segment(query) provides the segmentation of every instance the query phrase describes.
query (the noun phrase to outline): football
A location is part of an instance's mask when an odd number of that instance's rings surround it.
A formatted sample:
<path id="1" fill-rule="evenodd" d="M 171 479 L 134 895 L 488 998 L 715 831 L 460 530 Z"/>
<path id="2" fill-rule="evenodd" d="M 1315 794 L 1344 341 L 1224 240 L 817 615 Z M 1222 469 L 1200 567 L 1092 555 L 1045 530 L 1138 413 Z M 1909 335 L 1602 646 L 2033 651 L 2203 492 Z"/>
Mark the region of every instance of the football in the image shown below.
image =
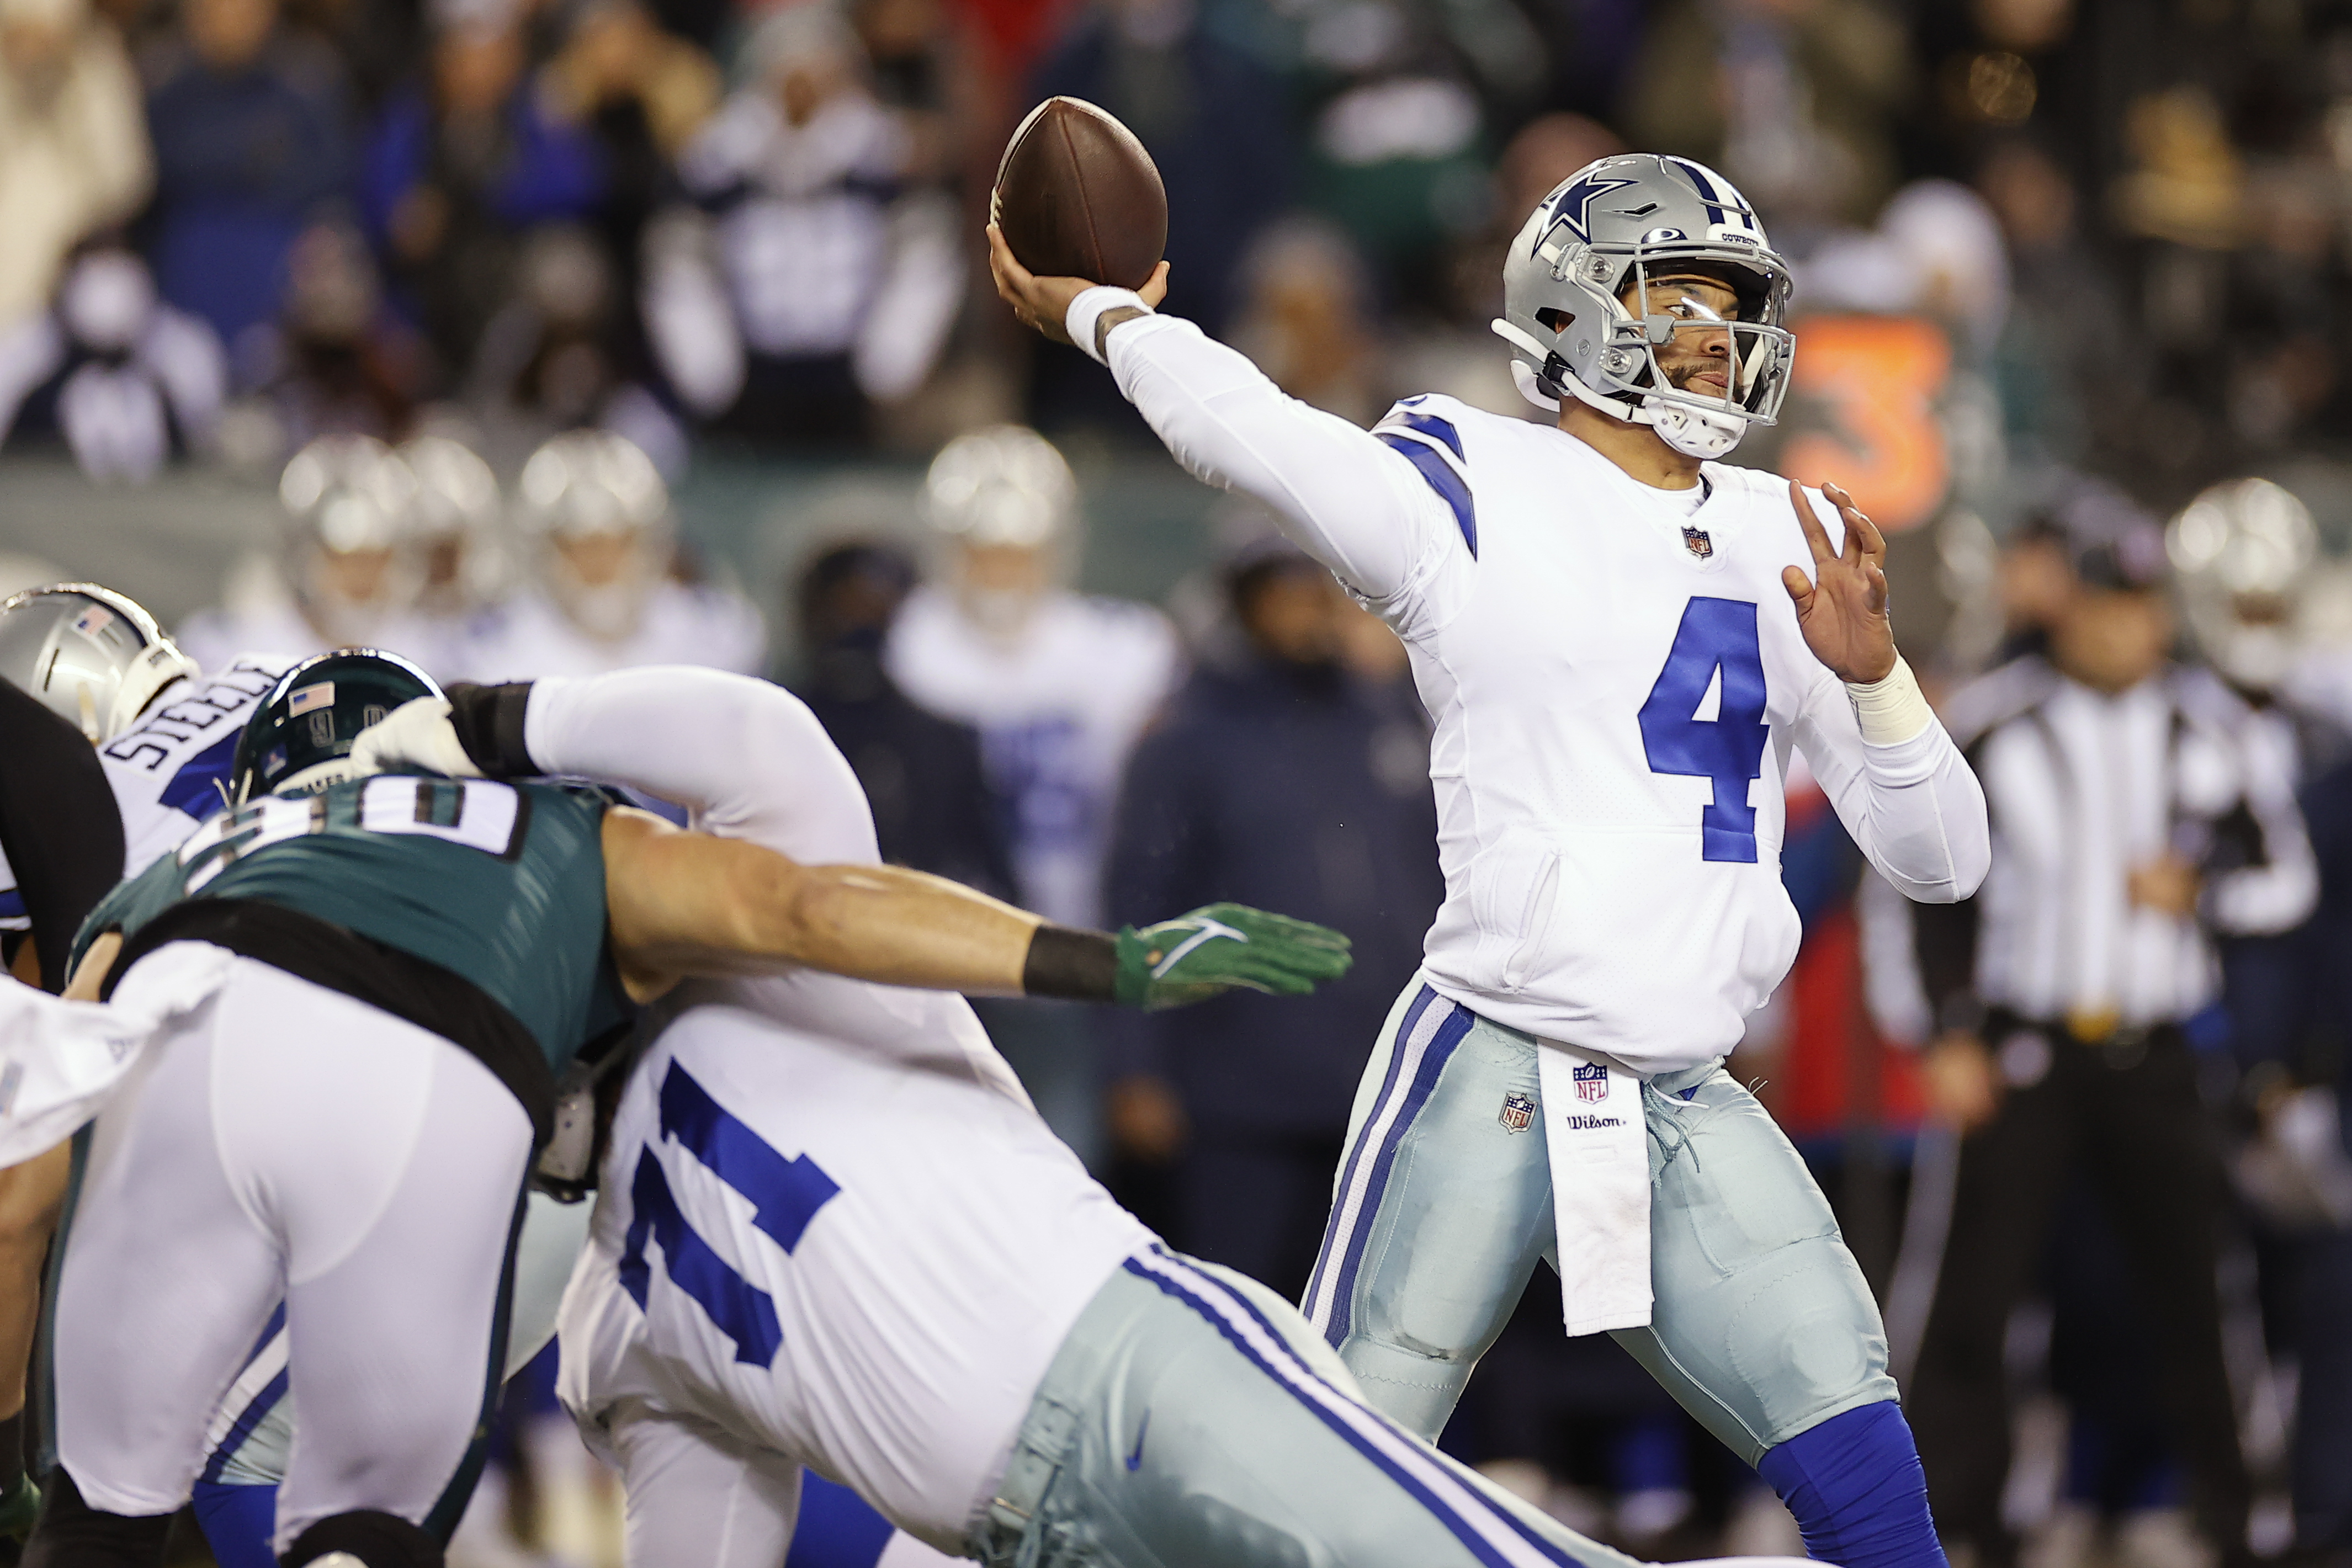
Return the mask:
<path id="1" fill-rule="evenodd" d="M 1169 221 L 1165 193 L 1157 167 L 1140 142 L 1121 122 L 1095 104 L 1059 95 L 1038 104 L 1016 129 L 1001 161 L 990 210 L 1013 256 L 1034 275 L 1075 277 L 1136 289 L 1148 281 L 1163 254 Z"/>

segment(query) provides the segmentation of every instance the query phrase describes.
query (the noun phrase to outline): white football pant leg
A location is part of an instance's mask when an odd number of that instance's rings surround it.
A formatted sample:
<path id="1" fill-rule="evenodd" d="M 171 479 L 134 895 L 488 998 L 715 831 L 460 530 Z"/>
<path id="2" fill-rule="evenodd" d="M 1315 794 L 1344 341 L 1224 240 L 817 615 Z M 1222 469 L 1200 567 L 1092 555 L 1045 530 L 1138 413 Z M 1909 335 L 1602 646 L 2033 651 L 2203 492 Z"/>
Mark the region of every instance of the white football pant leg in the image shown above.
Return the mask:
<path id="1" fill-rule="evenodd" d="M 799 1507 L 802 1471 L 798 1463 L 764 1450 L 705 1422 L 655 1412 L 631 1400 L 611 1412 L 608 1441 L 625 1479 L 627 1568 L 667 1568 L 689 1563 L 700 1568 L 780 1568 L 786 1557 Z"/>

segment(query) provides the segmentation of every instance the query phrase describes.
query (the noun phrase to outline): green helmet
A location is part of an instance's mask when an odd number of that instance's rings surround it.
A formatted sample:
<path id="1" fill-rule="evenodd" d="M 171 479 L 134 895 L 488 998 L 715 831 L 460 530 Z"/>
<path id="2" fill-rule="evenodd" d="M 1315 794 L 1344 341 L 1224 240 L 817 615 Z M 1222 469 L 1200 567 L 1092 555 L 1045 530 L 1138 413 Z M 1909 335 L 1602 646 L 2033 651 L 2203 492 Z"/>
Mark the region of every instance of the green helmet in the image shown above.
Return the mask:
<path id="1" fill-rule="evenodd" d="M 237 805 L 262 794 L 315 791 L 352 777 L 348 758 L 358 733 L 417 697 L 443 695 L 439 685 L 416 664 L 398 654 L 374 649 L 345 648 L 307 658 L 279 679 L 238 737 L 230 780 L 231 800 Z"/>

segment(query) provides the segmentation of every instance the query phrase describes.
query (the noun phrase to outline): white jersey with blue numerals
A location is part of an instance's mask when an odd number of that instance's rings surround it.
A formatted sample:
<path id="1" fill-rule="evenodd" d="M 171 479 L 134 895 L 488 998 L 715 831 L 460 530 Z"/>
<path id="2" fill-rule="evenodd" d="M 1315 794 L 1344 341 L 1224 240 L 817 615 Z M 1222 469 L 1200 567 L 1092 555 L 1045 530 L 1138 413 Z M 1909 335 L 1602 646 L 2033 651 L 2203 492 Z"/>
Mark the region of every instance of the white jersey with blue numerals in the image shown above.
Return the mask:
<path id="1" fill-rule="evenodd" d="M 1108 358 L 1120 386 L 1179 459 L 1204 481 L 1248 492 L 1277 510 L 1287 532 L 1401 634 L 1435 731 L 1431 755 L 1447 896 L 1426 942 L 1425 975 L 1436 991 L 1497 1022 L 1605 1055 L 1643 1074 L 1693 1067 L 1728 1051 L 1793 961 L 1801 925 L 1778 874 L 1790 748 L 1801 748 L 1859 845 L 1887 879 L 1916 899 L 1945 902 L 1971 893 L 1990 857 L 1982 791 L 1939 724 L 1896 746 L 1866 746 L 1841 681 L 1807 649 L 1780 572 L 1814 565 L 1782 479 L 1710 462 L 1705 502 L 1643 486 L 1570 434 L 1433 396 L 1404 400 L 1370 433 L 1285 396 L 1244 358 L 1179 319 L 1150 316 L 1113 328 Z M 1811 496 L 1833 544 L 1843 542 L 1836 510 Z"/>
<path id="2" fill-rule="evenodd" d="M 245 654 L 214 674 L 184 679 L 164 688 L 131 726 L 99 749 L 101 766 L 115 795 L 125 842 L 125 877 L 138 875 L 158 856 L 174 848 L 223 804 L 237 737 L 262 698 L 295 660 L 280 656 Z M 25 929 L 30 925 L 13 873 L 0 856 L 0 929 Z"/>

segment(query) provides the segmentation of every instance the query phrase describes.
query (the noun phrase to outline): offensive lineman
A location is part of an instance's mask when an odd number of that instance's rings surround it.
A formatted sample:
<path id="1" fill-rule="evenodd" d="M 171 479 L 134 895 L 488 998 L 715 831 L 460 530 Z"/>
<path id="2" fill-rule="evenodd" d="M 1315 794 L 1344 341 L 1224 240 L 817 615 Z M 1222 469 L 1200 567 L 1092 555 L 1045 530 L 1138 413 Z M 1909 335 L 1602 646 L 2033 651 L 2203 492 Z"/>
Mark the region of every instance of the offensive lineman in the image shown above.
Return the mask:
<path id="1" fill-rule="evenodd" d="M 59 1470 L 28 1561 L 148 1561 L 194 1478 L 215 1408 L 278 1301 L 286 1305 L 292 1389 L 307 1411 L 281 1493 L 278 1546 L 288 1568 L 341 1551 L 373 1567 L 436 1562 L 478 1462 L 470 1442 L 501 1346 L 500 1301 L 526 1164 L 549 1130 L 553 1074 L 624 1013 L 689 973 L 755 973 L 820 965 L 888 983 L 1173 1002 L 1239 983 L 1297 990 L 1345 967 L 1344 942 L 1328 932 L 1234 907 L 1116 937 L 1057 927 L 936 879 L 875 866 L 803 868 L 770 852 L 685 832 L 579 789 L 353 774 L 352 737 L 390 708 L 438 689 L 403 660 L 361 652 L 306 661 L 280 681 L 239 742 L 234 810 L 110 896 L 89 921 L 74 993 L 120 985 L 118 1006 L 161 1021 L 99 1120 L 63 1256 L 55 1339 Z"/>
<path id="2" fill-rule="evenodd" d="M 103 892 L 177 844 L 222 805 L 235 740 L 247 716 L 292 661 L 244 654 L 208 676 L 170 640 L 140 604 L 96 584 L 58 584 L 25 591 L 0 601 L 0 679 L 71 727 L 79 739 L 47 732 L 37 714 L 16 708 L 6 716 L 8 745 L 0 764 L 0 839 L 26 864 L 23 886 L 9 856 L 0 852 L 0 931 L 13 946 L 14 972 L 54 990 L 62 988 L 72 933 Z M 11 1409 L 22 1411 L 22 1376 L 38 1318 L 40 1274 L 68 1175 L 69 1153 L 63 1145 L 0 1171 L 0 1365 Z M 30 1497 L 19 1469 L 18 1413 L 0 1419 L 0 1494 Z M 0 1502 L 0 1532 L 10 1532 L 13 1510 Z"/>
<path id="3" fill-rule="evenodd" d="M 688 986 L 665 1006 L 666 1025 L 627 1082 L 612 1128 L 591 1244 L 564 1301 L 562 1394 L 592 1444 L 618 1462 L 627 1485 L 631 1568 L 772 1568 L 786 1557 L 803 1464 L 850 1483 L 903 1530 L 939 1549 L 1001 1566 L 1445 1568 L 1473 1563 L 1628 1568 L 1627 1560 L 1508 1499 L 1362 1405 L 1350 1377 L 1295 1310 L 1249 1280 L 1171 1253 L 1084 1174 L 984 1048 L 962 1001 L 807 973 Z M 463 748 L 434 705 L 415 704 L 362 743 L 443 771 L 596 776 L 692 804 L 697 824 L 803 859 L 873 861 L 872 819 L 854 779 L 804 707 L 779 690 L 703 672 L 648 670 L 530 687 L 516 749 Z"/>
<path id="4" fill-rule="evenodd" d="M 1717 173 L 1687 160 L 1637 153 L 1598 161 L 1558 186 L 1528 219 L 1505 262 L 1506 337 L 1522 392 L 1559 416 L 1549 429 L 1427 395 L 1401 402 L 1370 434 L 1286 397 L 1241 355 L 1154 311 L 1165 274 L 1145 294 L 1029 274 L 991 232 L 998 290 L 1025 322 L 1099 358 L 1174 455 L 1204 481 L 1249 492 L 1404 640 L 1436 728 L 1432 755 L 1447 898 L 1362 1082 L 1307 1312 L 1381 1407 L 1433 1438 L 1542 1256 L 1559 1269 L 1569 1333 L 1609 1332 L 1780 1493 L 1815 1556 L 1859 1568 L 1942 1563 L 1874 1304 L 1819 1191 L 1784 1136 L 1720 1062 L 1791 963 L 1800 928 L 1776 873 L 1789 751 L 1798 746 L 1879 873 L 1915 899 L 1948 903 L 1973 893 L 1990 861 L 1984 796 L 1894 648 L 1878 530 L 1835 488 L 1842 549 L 1800 486 L 1718 463 L 1750 423 L 1772 421 L 1789 381 L 1788 273 L 1743 197 Z"/>

